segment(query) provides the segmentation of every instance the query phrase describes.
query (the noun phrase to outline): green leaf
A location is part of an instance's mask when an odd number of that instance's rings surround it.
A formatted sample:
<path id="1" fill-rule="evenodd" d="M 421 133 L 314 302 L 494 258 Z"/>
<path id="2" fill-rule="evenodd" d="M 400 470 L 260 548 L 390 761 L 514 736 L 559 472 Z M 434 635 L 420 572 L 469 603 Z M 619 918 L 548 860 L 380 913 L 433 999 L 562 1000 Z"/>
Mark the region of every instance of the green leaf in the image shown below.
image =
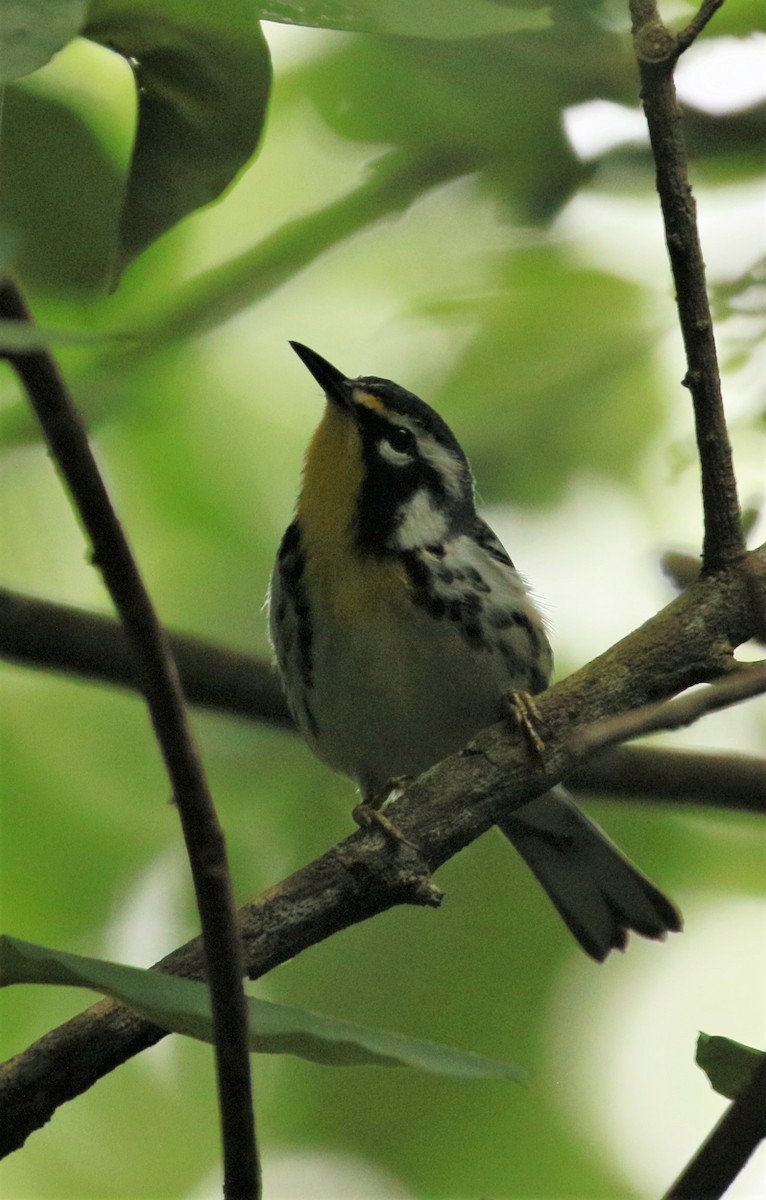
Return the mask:
<path id="1" fill-rule="evenodd" d="M 729 1099 L 734 1099 L 748 1082 L 755 1068 L 764 1058 L 765 1053 L 722 1036 L 711 1035 L 701 1032 L 697 1041 L 695 1061 L 707 1075 L 714 1090 Z"/>
<path id="2" fill-rule="evenodd" d="M 442 1045 L 337 1020 L 305 1010 L 249 998 L 251 1050 L 263 1053 L 287 1053 L 325 1065 L 348 1066 L 370 1065 L 415 1067 L 436 1074 L 468 1078 L 506 1077 L 522 1083 L 525 1075 L 518 1067 Z M 101 960 L 50 949 L 3 935 L 0 939 L 0 987 L 16 983 L 49 984 L 82 987 L 101 992 L 124 1003 L 151 1022 L 199 1040 L 212 1041 L 212 1021 L 207 988 L 200 983 Z"/>
<path id="3" fill-rule="evenodd" d="M 113 95 L 99 103 L 103 116 L 93 120 L 101 84 L 114 79 L 113 63 L 107 63 L 102 78 L 91 59 L 111 59 L 103 50 L 82 41 L 74 43 L 42 71 L 6 87 L 0 143 L 0 221 L 18 243 L 14 265 L 26 285 L 59 293 L 105 291 L 113 276 L 117 234 L 129 156 L 130 122 L 126 121 L 121 132 L 127 135 L 118 147 L 112 110 Z M 88 74 L 78 83 L 74 77 L 77 69 Z"/>
<path id="4" fill-rule="evenodd" d="M 188 214 L 219 196 L 254 154 L 262 132 L 271 79 L 269 51 L 250 0 L 223 0 L 215 5 L 196 0 L 134 0 L 128 8 L 121 0 L 91 0 L 85 35 L 125 57 L 133 68 L 139 95 L 138 125 L 121 222 L 121 266 Z"/>
<path id="5" fill-rule="evenodd" d="M 86 0 L 3 0 L 2 23 L 0 30 L 0 85 L 29 74 L 47 63 L 55 53 L 61 49 L 78 34 L 85 16 Z"/>
<path id="6" fill-rule="evenodd" d="M 464 0 L 354 0 L 338 2 L 331 0 L 311 0 L 307 3 L 275 0 L 259 5 L 262 18 L 277 22 L 329 29 L 435 39 L 460 40 L 521 31 L 546 29 L 551 23 L 548 6 L 540 3 L 520 3 L 514 0 L 473 0 L 467 5 Z"/>

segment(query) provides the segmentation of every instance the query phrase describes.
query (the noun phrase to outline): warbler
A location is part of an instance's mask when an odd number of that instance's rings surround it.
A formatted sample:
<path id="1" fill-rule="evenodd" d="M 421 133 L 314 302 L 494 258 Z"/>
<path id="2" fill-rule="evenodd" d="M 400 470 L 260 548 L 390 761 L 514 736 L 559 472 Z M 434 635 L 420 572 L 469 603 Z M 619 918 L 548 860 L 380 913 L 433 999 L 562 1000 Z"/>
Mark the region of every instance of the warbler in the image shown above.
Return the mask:
<path id="1" fill-rule="evenodd" d="M 445 421 L 421 399 L 391 381 L 375 377 L 348 378 L 308 346 L 289 343 L 325 393 L 326 409 L 307 451 L 296 512 L 281 541 L 270 585 L 270 633 L 290 710 L 308 745 L 325 764 L 356 781 L 365 802 L 375 804 L 391 778 L 417 775 L 465 745 L 482 728 L 500 719 L 504 695 L 510 692 L 538 693 L 548 685 L 553 657 L 540 612 L 502 544 L 476 511 L 473 478 L 465 453 Z M 601 962 L 612 948 L 624 949 L 629 929 L 658 940 L 682 927 L 677 910 L 559 787 L 521 807 L 499 825 L 545 889 L 570 931 L 588 954 Z"/>

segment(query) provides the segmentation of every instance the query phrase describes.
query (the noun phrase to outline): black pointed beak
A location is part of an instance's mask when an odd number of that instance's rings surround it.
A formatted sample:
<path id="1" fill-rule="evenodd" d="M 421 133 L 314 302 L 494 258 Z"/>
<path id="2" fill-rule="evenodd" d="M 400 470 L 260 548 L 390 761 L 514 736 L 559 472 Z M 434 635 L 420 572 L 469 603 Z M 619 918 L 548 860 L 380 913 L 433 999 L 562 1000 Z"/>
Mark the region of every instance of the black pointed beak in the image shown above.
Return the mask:
<path id="1" fill-rule="evenodd" d="M 290 341 L 290 345 L 317 382 L 323 389 L 328 398 L 348 407 L 349 403 L 349 395 L 346 377 L 319 354 L 299 342 Z"/>

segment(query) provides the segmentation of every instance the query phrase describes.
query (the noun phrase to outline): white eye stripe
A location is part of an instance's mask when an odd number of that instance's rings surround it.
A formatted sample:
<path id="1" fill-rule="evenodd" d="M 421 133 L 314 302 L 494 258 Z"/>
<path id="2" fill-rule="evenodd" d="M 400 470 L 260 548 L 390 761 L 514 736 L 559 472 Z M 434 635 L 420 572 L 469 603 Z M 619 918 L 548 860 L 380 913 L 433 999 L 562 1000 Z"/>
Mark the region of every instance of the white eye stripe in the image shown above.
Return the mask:
<path id="1" fill-rule="evenodd" d="M 448 493 L 455 497 L 459 497 L 465 492 L 465 467 L 463 463 L 453 452 L 428 435 L 424 435 L 419 442 L 419 451 L 424 460 L 432 466 L 443 483 Z"/>
<path id="2" fill-rule="evenodd" d="M 470 473 L 467 469 L 465 462 L 448 447 L 444 445 L 421 427 L 402 416 L 391 422 L 391 433 L 398 429 L 408 431 L 414 439 L 414 445 L 411 451 L 396 449 L 385 434 L 377 442 L 377 452 L 384 461 L 393 466 L 402 467 L 419 458 L 431 466 L 441 481 L 448 495 L 456 499 L 462 498 L 470 487 Z"/>
<path id="3" fill-rule="evenodd" d="M 396 450 L 384 436 L 377 444 L 377 449 L 380 456 L 383 460 L 394 466 L 403 466 L 413 462 L 413 454 L 405 451 Z"/>

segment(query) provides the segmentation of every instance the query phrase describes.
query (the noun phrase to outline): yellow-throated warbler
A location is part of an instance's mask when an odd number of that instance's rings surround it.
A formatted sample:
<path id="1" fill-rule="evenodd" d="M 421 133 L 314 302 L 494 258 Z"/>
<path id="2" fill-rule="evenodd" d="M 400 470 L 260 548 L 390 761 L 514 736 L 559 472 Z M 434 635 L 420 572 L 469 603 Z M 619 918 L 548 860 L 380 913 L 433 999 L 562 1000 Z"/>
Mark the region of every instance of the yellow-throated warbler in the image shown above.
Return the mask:
<path id="1" fill-rule="evenodd" d="M 547 684 L 553 660 L 540 615 L 504 547 L 476 513 L 472 475 L 464 452 L 444 420 L 419 398 L 390 381 L 373 377 L 349 379 L 311 349 L 292 341 L 293 348 L 326 394 L 326 410 L 308 449 L 296 515 L 283 536 L 271 582 L 270 619 L 272 640 L 292 715 L 312 750 L 330 767 L 356 780 L 365 801 L 377 796 L 392 777 L 415 776 L 465 745 L 478 731 L 501 717 L 502 697 L 510 691 L 540 692 Z M 677 910 L 570 800 L 564 789 L 556 789 L 520 808 L 501 827 L 539 880 L 576 939 L 597 961 L 626 944 L 628 929 L 656 939 L 682 926 Z"/>

